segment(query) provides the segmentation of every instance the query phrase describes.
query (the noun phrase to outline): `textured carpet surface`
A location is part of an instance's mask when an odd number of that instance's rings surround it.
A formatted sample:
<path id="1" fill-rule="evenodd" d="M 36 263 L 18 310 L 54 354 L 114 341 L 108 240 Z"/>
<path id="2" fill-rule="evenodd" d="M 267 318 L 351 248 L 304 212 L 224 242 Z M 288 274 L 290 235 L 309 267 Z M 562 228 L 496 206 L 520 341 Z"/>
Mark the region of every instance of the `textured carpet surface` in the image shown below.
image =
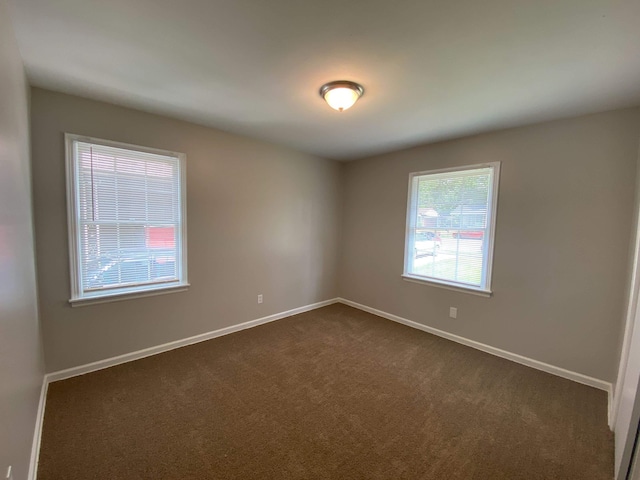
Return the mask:
<path id="1" fill-rule="evenodd" d="M 342 305 L 334 305 L 262 326 L 148 358 L 51 384 L 48 392 L 39 466 L 39 480 L 226 479 L 527 479 L 613 479 L 613 440 L 606 424 L 606 393 L 483 353 Z"/>

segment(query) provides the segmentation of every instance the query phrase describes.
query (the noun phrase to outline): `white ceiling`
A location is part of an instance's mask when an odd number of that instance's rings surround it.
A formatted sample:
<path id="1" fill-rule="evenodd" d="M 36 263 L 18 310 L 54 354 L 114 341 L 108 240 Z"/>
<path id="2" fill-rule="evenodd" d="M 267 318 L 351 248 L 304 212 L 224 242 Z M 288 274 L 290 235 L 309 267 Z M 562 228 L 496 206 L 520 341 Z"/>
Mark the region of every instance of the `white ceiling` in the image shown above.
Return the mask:
<path id="1" fill-rule="evenodd" d="M 12 0 L 12 14 L 20 48 L 31 84 L 176 117 L 285 145 L 328 158 L 352 159 L 412 145 L 544 120 L 640 104 L 640 0 L 180 0 Z M 317 94 L 322 83 L 340 79 L 355 80 L 365 87 L 365 95 L 351 110 L 341 113 L 331 110 Z"/>

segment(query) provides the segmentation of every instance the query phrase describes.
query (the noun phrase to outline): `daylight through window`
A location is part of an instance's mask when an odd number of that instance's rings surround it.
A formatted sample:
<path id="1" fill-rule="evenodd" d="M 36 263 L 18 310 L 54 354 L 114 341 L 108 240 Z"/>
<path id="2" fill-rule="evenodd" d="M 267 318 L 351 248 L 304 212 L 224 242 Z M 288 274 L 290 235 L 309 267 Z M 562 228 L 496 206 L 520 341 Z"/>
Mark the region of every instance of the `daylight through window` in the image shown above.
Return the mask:
<path id="1" fill-rule="evenodd" d="M 67 135 L 67 157 L 70 249 L 72 269 L 72 301 L 186 286 L 186 245 L 184 191 L 184 155 L 176 154 L 81 137 Z"/>
<path id="2" fill-rule="evenodd" d="M 499 162 L 489 164 L 429 172 L 414 173 L 410 176 L 404 276 L 410 279 L 421 280 L 490 293 L 491 268 L 499 170 Z"/>

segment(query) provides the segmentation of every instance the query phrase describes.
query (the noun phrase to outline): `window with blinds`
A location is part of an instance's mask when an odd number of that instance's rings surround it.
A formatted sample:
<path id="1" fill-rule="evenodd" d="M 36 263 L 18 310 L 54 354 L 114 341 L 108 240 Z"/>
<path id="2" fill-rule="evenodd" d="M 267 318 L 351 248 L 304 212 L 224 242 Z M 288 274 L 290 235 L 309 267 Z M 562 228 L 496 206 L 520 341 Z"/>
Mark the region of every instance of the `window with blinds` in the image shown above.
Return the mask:
<path id="1" fill-rule="evenodd" d="M 67 134 L 67 182 L 69 214 L 69 234 L 72 286 L 71 302 L 184 287 L 187 285 L 184 155 Z"/>
<path id="2" fill-rule="evenodd" d="M 491 292 L 490 288 L 499 172 L 499 162 L 482 165 L 410 174 L 405 251 L 405 263 L 404 276 L 409 279 L 420 280 L 487 293 Z"/>

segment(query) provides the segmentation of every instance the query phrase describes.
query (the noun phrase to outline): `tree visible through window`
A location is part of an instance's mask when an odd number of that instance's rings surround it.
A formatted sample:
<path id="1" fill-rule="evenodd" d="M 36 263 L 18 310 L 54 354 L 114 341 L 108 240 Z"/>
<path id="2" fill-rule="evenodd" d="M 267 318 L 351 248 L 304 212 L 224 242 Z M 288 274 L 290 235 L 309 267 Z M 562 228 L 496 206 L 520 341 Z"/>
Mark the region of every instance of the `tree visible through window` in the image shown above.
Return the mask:
<path id="1" fill-rule="evenodd" d="M 70 251 L 72 258 L 72 301 L 154 290 L 186 285 L 186 262 L 184 194 L 184 156 L 93 139 L 67 135 L 67 153 Z"/>
<path id="2" fill-rule="evenodd" d="M 404 273 L 406 277 L 488 292 L 490 291 L 491 265 L 493 249 L 493 236 L 496 208 L 499 162 L 491 164 L 438 171 L 411 174 L 410 181 L 405 252 L 405 266 Z"/>

